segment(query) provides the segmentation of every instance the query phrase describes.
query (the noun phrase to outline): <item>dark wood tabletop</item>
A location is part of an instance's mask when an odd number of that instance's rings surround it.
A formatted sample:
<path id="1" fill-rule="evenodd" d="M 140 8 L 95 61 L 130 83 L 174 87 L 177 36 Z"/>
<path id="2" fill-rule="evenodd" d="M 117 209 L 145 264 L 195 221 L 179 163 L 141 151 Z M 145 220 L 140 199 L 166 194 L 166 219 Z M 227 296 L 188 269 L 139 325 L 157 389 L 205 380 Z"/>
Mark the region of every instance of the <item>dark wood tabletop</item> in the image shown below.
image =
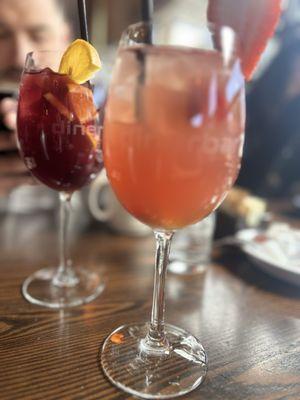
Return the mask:
<path id="1" fill-rule="evenodd" d="M 152 293 L 154 252 L 154 241 L 152 237 L 138 239 L 122 237 L 94 229 L 80 235 L 73 247 L 74 259 L 77 264 L 100 269 L 106 281 L 106 289 L 100 297 L 88 305 L 64 311 L 53 311 L 27 303 L 21 296 L 20 287 L 26 276 L 42 267 L 56 264 L 55 233 L 50 229 L 37 233 L 34 229 L 34 217 L 14 223 L 14 232 L 5 218 L 2 222 L 6 237 L 2 236 L 0 263 L 0 400 L 125 400 L 133 398 L 118 390 L 107 381 L 100 368 L 99 353 L 105 337 L 115 328 L 126 323 L 144 321 L 149 318 Z M 167 321 L 188 330 L 199 337 L 207 351 L 209 360 L 209 372 L 203 386 L 183 398 L 193 400 L 300 400 L 300 289 L 274 279 L 260 271 L 236 248 L 221 252 L 205 274 L 191 277 L 182 277 L 169 274 L 167 280 Z"/>

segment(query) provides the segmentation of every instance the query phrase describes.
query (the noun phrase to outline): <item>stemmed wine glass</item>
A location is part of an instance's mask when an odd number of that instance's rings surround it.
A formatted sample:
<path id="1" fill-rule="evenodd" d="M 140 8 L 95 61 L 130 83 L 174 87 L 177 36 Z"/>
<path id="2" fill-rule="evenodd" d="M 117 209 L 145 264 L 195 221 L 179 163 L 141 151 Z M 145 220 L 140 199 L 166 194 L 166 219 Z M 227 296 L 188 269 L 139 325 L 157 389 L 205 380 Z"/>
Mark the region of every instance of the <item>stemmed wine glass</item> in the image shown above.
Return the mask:
<path id="1" fill-rule="evenodd" d="M 73 267 L 68 254 L 67 235 L 68 222 L 70 213 L 70 201 L 73 193 L 91 181 L 102 168 L 102 155 L 100 149 L 100 128 L 98 113 L 93 100 L 93 93 L 89 84 L 80 85 L 71 80 L 68 76 L 57 73 L 63 51 L 43 51 L 28 54 L 21 82 L 17 121 L 18 139 L 21 156 L 32 175 L 48 187 L 58 191 L 61 205 L 60 218 L 60 262 L 57 268 L 45 268 L 36 272 L 25 280 L 22 289 L 23 294 L 29 302 L 53 308 L 60 308 L 76 306 L 91 301 L 101 293 L 104 287 L 102 280 L 98 273 L 85 268 Z"/>
<path id="2" fill-rule="evenodd" d="M 245 113 L 244 106 L 244 79 L 235 49 L 236 43 L 234 32 L 230 28 L 220 27 L 215 31 L 211 43 L 217 45 L 218 50 L 207 50 L 174 46 L 146 45 L 149 34 L 149 25 L 142 23 L 129 27 L 122 37 L 109 92 L 104 127 L 103 149 L 105 166 L 113 189 L 123 206 L 136 218 L 153 228 L 157 244 L 155 268 L 153 303 L 150 323 L 135 323 L 119 327 L 106 339 L 102 350 L 101 361 L 104 372 L 115 385 L 127 392 L 143 398 L 172 398 L 188 393 L 203 382 L 207 369 L 207 358 L 204 348 L 196 337 L 180 328 L 165 324 L 164 319 L 165 302 L 164 295 L 166 273 L 171 240 L 176 230 L 203 219 L 218 207 L 235 181 L 240 167 L 244 136 Z"/>

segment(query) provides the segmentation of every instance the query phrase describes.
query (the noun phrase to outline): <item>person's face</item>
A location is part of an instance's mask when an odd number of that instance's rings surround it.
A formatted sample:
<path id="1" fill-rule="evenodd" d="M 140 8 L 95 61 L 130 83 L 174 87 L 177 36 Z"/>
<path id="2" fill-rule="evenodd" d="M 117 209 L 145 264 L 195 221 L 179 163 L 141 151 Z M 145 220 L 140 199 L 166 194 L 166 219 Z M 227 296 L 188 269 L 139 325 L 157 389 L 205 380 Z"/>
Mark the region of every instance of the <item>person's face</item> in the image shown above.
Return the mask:
<path id="1" fill-rule="evenodd" d="M 0 0 L 0 82 L 18 82 L 25 62 L 26 54 L 32 51 L 45 50 L 56 50 L 65 48 L 68 44 L 70 40 L 70 30 L 63 17 L 54 0 Z"/>

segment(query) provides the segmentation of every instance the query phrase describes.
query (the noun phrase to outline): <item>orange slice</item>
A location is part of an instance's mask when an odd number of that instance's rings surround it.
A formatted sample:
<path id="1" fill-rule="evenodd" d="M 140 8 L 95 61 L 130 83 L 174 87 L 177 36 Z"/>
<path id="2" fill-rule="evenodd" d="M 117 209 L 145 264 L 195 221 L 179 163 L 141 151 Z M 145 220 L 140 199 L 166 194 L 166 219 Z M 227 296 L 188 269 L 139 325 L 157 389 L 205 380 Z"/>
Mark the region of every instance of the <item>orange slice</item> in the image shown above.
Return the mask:
<path id="1" fill-rule="evenodd" d="M 95 73 L 101 69 L 101 63 L 99 55 L 96 49 L 89 43 L 81 39 L 77 39 L 69 46 L 63 55 L 62 58 L 59 69 L 59 73 L 68 75 L 72 80 L 78 84 L 84 83 L 91 79 Z"/>
<path id="2" fill-rule="evenodd" d="M 72 121 L 74 118 L 74 116 L 70 110 L 56 97 L 50 92 L 44 94 L 44 98 L 54 107 L 58 110 L 60 114 L 61 114 L 69 120 Z"/>
<path id="3" fill-rule="evenodd" d="M 93 98 L 93 94 L 91 90 L 87 87 L 76 84 L 70 83 L 68 85 L 67 83 L 68 92 L 70 93 L 74 93 L 84 95 L 88 98 Z"/>
<path id="4" fill-rule="evenodd" d="M 67 103 L 69 107 L 74 113 L 82 125 L 96 118 L 97 114 L 97 110 L 94 104 L 92 91 L 86 87 L 78 85 L 68 85 Z"/>
<path id="5" fill-rule="evenodd" d="M 91 126 L 85 126 L 82 128 L 85 134 L 88 138 L 90 141 L 92 145 L 95 149 L 98 147 L 99 147 L 99 138 L 96 137 L 96 133 L 93 125 Z"/>

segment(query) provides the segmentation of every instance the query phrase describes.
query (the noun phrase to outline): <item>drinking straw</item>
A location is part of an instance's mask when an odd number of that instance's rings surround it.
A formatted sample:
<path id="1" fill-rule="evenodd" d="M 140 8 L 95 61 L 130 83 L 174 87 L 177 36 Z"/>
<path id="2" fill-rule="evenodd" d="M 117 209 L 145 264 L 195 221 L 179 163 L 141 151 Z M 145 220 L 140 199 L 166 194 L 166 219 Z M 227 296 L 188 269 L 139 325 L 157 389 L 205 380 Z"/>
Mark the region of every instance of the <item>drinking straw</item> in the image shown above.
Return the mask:
<path id="1" fill-rule="evenodd" d="M 79 16 L 80 28 L 81 38 L 84 40 L 89 41 L 88 26 L 87 21 L 86 2 L 85 0 L 78 0 L 78 6 Z"/>
<path id="2" fill-rule="evenodd" d="M 141 11 L 142 15 L 142 19 L 143 21 L 151 23 L 153 18 L 153 0 L 142 0 L 142 9 Z"/>
<path id="3" fill-rule="evenodd" d="M 146 38 L 146 43 L 148 44 L 152 44 L 152 30 L 153 10 L 153 0 L 141 0 L 141 14 L 142 20 L 150 25 L 149 27 L 149 31 Z"/>
<path id="4" fill-rule="evenodd" d="M 136 119 L 139 120 L 141 119 L 143 114 L 142 105 L 142 99 L 141 101 L 142 96 L 141 89 L 144 85 L 146 80 L 146 76 L 145 63 L 146 63 L 145 54 L 142 50 L 138 50 L 136 54 L 137 54 L 137 59 L 140 65 L 140 72 L 138 76 L 138 83 L 139 83 L 136 95 L 135 109 Z M 144 43 L 149 44 L 147 45 L 152 45 L 152 30 L 153 8 L 153 0 L 141 0 L 141 17 L 142 21 L 148 24 L 146 30 L 144 39 Z"/>

